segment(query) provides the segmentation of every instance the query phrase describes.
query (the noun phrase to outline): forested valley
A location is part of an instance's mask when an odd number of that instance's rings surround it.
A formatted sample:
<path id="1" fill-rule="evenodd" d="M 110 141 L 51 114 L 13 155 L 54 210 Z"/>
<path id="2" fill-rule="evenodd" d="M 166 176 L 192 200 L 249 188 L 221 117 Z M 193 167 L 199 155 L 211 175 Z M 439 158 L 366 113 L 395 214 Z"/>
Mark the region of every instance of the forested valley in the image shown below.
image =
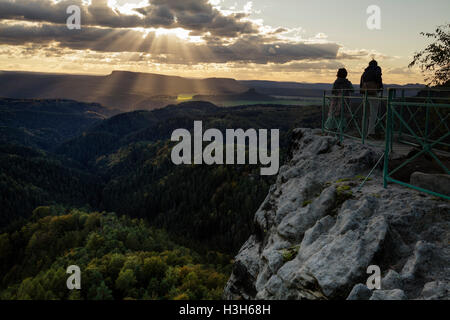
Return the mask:
<path id="1" fill-rule="evenodd" d="M 96 104 L 87 104 L 65 100 L 24 100 L 0 99 L 0 299 L 218 299 L 230 271 L 231 258 L 252 232 L 254 213 L 266 196 L 274 177 L 260 177 L 258 167 L 249 165 L 223 166 L 174 166 L 169 155 L 173 144 L 170 139 L 173 130 L 180 128 L 192 129 L 195 120 L 201 120 L 205 129 L 216 128 L 222 131 L 228 128 L 280 128 L 281 164 L 286 156 L 290 132 L 294 127 L 318 127 L 321 113 L 318 107 L 258 106 L 222 108 L 203 102 L 191 102 L 152 111 L 138 111 L 120 114 Z M 65 267 L 76 263 L 83 269 L 86 288 L 69 296 L 65 287 Z"/>

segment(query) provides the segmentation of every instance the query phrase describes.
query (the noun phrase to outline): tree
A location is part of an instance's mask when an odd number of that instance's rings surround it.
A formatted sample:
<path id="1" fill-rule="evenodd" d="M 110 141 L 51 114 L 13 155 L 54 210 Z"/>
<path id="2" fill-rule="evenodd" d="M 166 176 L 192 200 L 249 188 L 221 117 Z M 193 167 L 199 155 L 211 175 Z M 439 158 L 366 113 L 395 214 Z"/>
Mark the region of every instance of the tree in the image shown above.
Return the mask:
<path id="1" fill-rule="evenodd" d="M 413 60 L 408 67 L 411 67 L 418 65 L 425 77 L 425 81 L 427 81 L 429 85 L 444 85 L 450 81 L 450 24 L 446 25 L 443 25 L 436 28 L 435 32 L 431 33 L 421 33 L 424 37 L 435 39 L 433 43 L 429 45 L 422 51 L 415 53 Z"/>
<path id="2" fill-rule="evenodd" d="M 97 289 L 97 294 L 95 298 L 95 300 L 113 300 L 112 292 L 106 285 L 104 281 L 102 281 L 100 285 Z"/>
<path id="3" fill-rule="evenodd" d="M 145 280 L 149 280 L 152 278 L 162 279 L 165 275 L 166 271 L 168 267 L 160 257 L 149 257 L 151 258 L 146 258 L 144 261 L 143 269 L 143 273 Z"/>
<path id="4" fill-rule="evenodd" d="M 0 271 L 4 272 L 2 271 L 7 267 L 9 258 L 11 253 L 12 253 L 12 247 L 9 238 L 8 234 L 0 234 Z"/>
<path id="5" fill-rule="evenodd" d="M 128 269 L 121 271 L 115 283 L 116 284 L 116 288 L 120 290 L 125 293 L 126 293 L 130 290 L 136 285 L 137 281 L 135 276 L 132 270 Z"/>
<path id="6" fill-rule="evenodd" d="M 86 246 L 88 250 L 95 252 L 96 252 L 104 246 L 105 241 L 104 237 L 103 237 L 96 233 L 92 233 L 88 238 Z"/>

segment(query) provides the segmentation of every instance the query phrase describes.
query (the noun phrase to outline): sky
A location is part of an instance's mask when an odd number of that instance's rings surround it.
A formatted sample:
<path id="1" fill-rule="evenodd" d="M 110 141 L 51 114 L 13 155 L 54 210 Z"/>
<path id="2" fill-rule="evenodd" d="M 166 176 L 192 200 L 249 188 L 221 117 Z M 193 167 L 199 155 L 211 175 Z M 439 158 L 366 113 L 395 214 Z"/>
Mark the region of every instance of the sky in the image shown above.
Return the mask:
<path id="1" fill-rule="evenodd" d="M 243 80 L 263 80 L 309 82 L 334 82 L 337 69 L 343 67 L 348 68 L 350 81 L 357 83 L 364 69 L 373 57 L 382 66 L 385 83 L 423 83 L 423 78 L 418 69 L 408 69 L 414 53 L 425 48 L 429 41 L 420 32 L 432 32 L 437 26 L 450 23 L 450 1 L 446 0 L 341 0 L 308 0 L 119 0 L 0 0 L 0 70 L 11 70 L 87 74 L 108 74 L 114 70 L 123 70 L 156 73 L 196 78 L 227 77 Z M 67 8 L 71 5 L 78 5 L 81 15 L 81 30 L 67 28 Z M 375 5 L 380 9 L 379 28 L 369 29 L 367 20 L 374 22 L 368 8 Z"/>

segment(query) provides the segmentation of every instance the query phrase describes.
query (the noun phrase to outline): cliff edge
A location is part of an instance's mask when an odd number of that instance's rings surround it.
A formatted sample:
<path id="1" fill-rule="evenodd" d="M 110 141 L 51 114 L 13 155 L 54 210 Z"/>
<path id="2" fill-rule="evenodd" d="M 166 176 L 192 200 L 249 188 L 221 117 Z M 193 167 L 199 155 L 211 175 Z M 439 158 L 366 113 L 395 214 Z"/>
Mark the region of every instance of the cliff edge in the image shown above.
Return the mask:
<path id="1" fill-rule="evenodd" d="M 289 162 L 280 169 L 279 176 L 254 218 L 257 231 L 245 243 L 236 257 L 232 274 L 223 294 L 226 299 L 438 299 L 449 299 L 450 263 L 450 203 L 398 185 L 389 185 L 388 189 L 383 189 L 381 169 L 377 169 L 361 190 L 357 190 L 362 180 L 376 164 L 384 151 L 347 139 L 342 146 L 334 137 L 321 135 L 320 130 L 298 129 L 294 132 Z M 365 286 L 368 278 L 367 268 L 372 265 L 379 266 L 382 278 L 380 290 L 370 290 Z"/>

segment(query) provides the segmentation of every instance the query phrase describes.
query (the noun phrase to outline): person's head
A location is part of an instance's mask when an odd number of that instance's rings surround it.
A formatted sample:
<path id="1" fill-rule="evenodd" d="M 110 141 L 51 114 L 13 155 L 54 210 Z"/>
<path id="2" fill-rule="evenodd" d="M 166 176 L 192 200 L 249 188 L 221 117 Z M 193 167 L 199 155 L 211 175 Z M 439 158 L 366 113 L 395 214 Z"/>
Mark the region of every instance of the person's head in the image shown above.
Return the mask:
<path id="1" fill-rule="evenodd" d="M 342 68 L 338 70 L 337 77 L 339 78 L 346 79 L 348 74 L 347 70 L 344 68 Z"/>
<path id="2" fill-rule="evenodd" d="M 378 65 L 378 63 L 374 58 L 369 64 L 370 67 L 377 67 Z"/>

